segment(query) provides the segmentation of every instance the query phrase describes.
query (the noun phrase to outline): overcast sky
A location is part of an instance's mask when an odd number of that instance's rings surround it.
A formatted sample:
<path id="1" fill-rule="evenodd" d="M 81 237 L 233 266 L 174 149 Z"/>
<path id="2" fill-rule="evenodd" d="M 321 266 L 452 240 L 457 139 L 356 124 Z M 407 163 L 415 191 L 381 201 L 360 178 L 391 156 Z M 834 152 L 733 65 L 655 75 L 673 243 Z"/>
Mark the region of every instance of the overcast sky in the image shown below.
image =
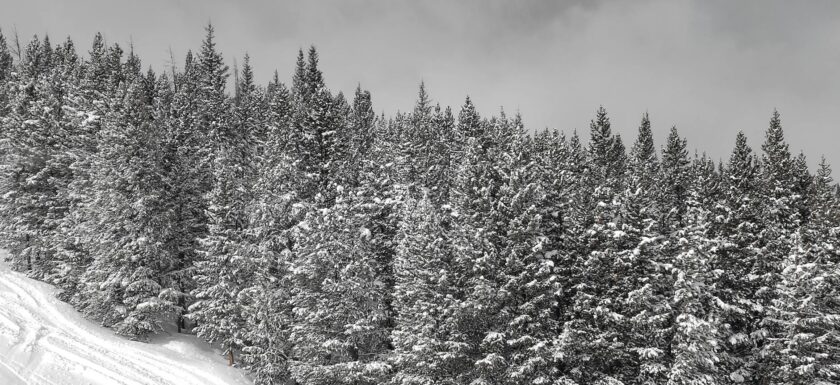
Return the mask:
<path id="1" fill-rule="evenodd" d="M 16 28 L 21 36 L 48 33 L 55 43 L 70 34 L 80 49 L 86 52 L 95 32 L 101 31 L 108 41 L 126 46 L 131 40 L 145 63 L 159 69 L 167 65 L 170 47 L 181 62 L 186 49 L 197 49 L 204 35 L 204 26 L 211 20 L 216 29 L 219 46 L 230 63 L 249 52 L 258 77 L 266 82 L 276 68 L 284 80 L 290 79 L 297 50 L 313 44 L 318 48 L 328 87 L 350 93 L 358 83 L 372 92 L 377 111 L 411 110 L 421 79 L 434 99 L 457 110 L 468 93 L 484 114 L 520 111 L 530 129 L 557 128 L 568 132 L 576 128 L 587 137 L 588 124 L 599 104 L 607 107 L 615 131 L 620 132 L 629 148 L 643 112 L 649 111 L 658 145 L 662 144 L 668 129 L 675 124 L 692 146 L 718 158 L 727 158 L 738 130 L 745 131 L 757 152 L 773 108 L 778 108 L 793 152 L 804 150 L 814 165 L 822 153 L 840 170 L 840 122 L 840 1 L 723 0 L 561 1 L 294 1 L 153 0 L 135 1 L 97 0 L 0 0 L 0 25 L 7 36 Z"/>

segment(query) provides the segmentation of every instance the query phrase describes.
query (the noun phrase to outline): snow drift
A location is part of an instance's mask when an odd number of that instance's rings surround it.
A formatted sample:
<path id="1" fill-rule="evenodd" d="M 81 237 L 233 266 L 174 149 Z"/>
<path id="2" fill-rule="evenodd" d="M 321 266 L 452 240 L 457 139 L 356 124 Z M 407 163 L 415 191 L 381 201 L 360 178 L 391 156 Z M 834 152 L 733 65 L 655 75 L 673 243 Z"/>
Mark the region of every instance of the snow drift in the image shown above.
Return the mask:
<path id="1" fill-rule="evenodd" d="M 228 367 L 218 351 L 192 336 L 174 333 L 155 337 L 150 343 L 129 341 L 113 334 L 111 330 L 99 326 L 83 318 L 69 305 L 56 299 L 51 285 L 30 279 L 19 273 L 11 271 L 5 263 L 0 262 L 0 384 L 8 385 L 31 384 L 101 384 L 105 385 L 188 384 L 212 385 L 251 384 L 250 380 L 239 370 Z M 0 261 L 5 257 L 5 252 L 0 250 Z"/>

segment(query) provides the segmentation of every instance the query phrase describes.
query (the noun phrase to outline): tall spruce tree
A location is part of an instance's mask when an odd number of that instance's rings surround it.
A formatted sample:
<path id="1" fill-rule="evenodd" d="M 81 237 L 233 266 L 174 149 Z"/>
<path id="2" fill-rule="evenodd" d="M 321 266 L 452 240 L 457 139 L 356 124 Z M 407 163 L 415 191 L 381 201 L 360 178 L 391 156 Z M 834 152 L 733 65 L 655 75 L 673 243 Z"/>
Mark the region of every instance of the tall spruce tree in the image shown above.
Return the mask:
<path id="1" fill-rule="evenodd" d="M 721 366 L 732 380 L 752 379 L 754 367 L 754 332 L 760 319 L 761 305 L 756 301 L 755 294 L 759 287 L 756 275 L 743 273 L 753 271 L 759 263 L 761 243 L 759 237 L 762 227 L 761 219 L 759 165 L 743 133 L 739 132 L 737 136 L 735 146 L 724 171 L 723 180 L 723 194 L 718 237 L 722 242 L 711 263 L 712 268 L 721 272 L 716 278 L 715 291 L 723 306 L 721 314 L 725 345 L 722 350 L 726 352 L 726 362 L 722 362 Z"/>
<path id="2" fill-rule="evenodd" d="M 264 125 L 261 113 L 262 93 L 256 87 L 248 56 L 246 55 L 238 86 L 239 98 L 228 121 L 231 126 L 226 135 L 217 139 L 213 165 L 213 189 L 205 196 L 207 200 L 208 234 L 200 239 L 199 257 L 195 263 L 197 289 L 193 293 L 197 302 L 190 307 L 190 317 L 197 321 L 196 334 L 212 342 L 220 342 L 232 365 L 235 351 L 240 349 L 247 343 L 244 338 L 247 326 L 243 306 L 250 299 L 241 297 L 240 293 L 249 287 L 258 267 L 253 255 L 244 252 L 243 246 L 248 243 L 245 232 L 248 224 L 247 206 L 253 199 L 250 195 L 257 180 L 253 166 L 255 159 L 253 151 L 257 148 L 258 130 Z"/>
<path id="3" fill-rule="evenodd" d="M 718 300 L 710 288 L 715 284 L 709 263 L 717 249 L 717 242 L 710 234 L 710 212 L 704 208 L 705 193 L 710 185 L 706 178 L 697 178 L 691 185 L 688 194 L 687 210 L 685 214 L 686 226 L 680 230 L 679 246 L 681 250 L 674 260 L 676 276 L 672 306 L 675 314 L 673 335 L 670 350 L 673 357 L 667 383 L 671 385 L 709 385 L 721 383 L 718 352 L 722 339 L 719 314 L 717 307 Z"/>
<path id="4" fill-rule="evenodd" d="M 672 127 L 662 152 L 660 200 L 660 205 L 663 209 L 661 223 L 664 232 L 668 233 L 682 227 L 683 223 L 683 217 L 687 208 L 685 203 L 688 197 L 689 183 L 691 182 L 690 163 L 688 156 L 686 140 L 680 137 L 676 127 Z"/>
<path id="5" fill-rule="evenodd" d="M 419 200 L 408 200 L 403 207 L 402 219 L 397 238 L 398 245 L 394 265 L 396 283 L 395 292 L 396 323 L 392 336 L 395 350 L 393 360 L 396 373 L 393 379 L 394 384 L 459 384 L 458 378 L 462 372 L 468 370 L 471 364 L 464 350 L 465 346 L 460 340 L 460 330 L 450 315 L 458 312 L 463 292 L 456 279 L 451 240 L 447 232 L 447 219 L 436 209 L 427 196 Z"/>
<path id="6" fill-rule="evenodd" d="M 774 383 L 799 384 L 828 384 L 840 380 L 840 371 L 835 358 L 840 352 L 840 341 L 838 333 L 840 329 L 840 303 L 837 299 L 840 276 L 837 237 L 840 221 L 840 214 L 837 197 L 832 190 L 831 170 L 823 157 L 815 177 L 813 187 L 812 220 L 794 236 L 795 248 L 786 260 L 781 279 L 777 287 L 778 295 L 763 325 L 775 333 L 766 346 L 763 352 L 772 364 L 767 375 Z"/>
<path id="7" fill-rule="evenodd" d="M 87 209 L 92 218 L 94 237 L 88 240 L 94 259 L 80 280 L 83 284 L 79 308 L 89 317 L 100 320 L 105 326 L 113 326 L 117 332 L 135 339 L 146 339 L 151 334 L 163 331 L 165 322 L 170 321 L 176 306 L 176 295 L 167 285 L 167 275 L 175 265 L 173 256 L 165 252 L 165 244 L 170 236 L 171 222 L 163 204 L 165 183 L 158 164 L 160 128 L 153 125 L 140 82 L 136 81 L 128 85 L 123 85 L 118 93 L 120 100 L 113 104 L 104 118 L 99 144 L 100 149 L 92 170 L 94 197 Z"/>

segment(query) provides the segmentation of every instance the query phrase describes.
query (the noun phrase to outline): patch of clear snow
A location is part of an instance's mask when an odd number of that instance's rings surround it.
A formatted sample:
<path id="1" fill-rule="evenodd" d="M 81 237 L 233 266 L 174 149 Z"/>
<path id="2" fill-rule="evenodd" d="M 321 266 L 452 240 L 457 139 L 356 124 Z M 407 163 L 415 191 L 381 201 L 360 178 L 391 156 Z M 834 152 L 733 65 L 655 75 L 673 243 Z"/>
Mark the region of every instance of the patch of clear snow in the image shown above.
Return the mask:
<path id="1" fill-rule="evenodd" d="M 228 367 L 219 351 L 192 336 L 174 333 L 154 337 L 150 343 L 134 342 L 115 335 L 112 331 L 83 318 L 69 305 L 58 300 L 54 295 L 55 289 L 47 284 L 30 279 L 19 273 L 11 271 L 5 262 L 0 262 L 0 385 L 100 384 L 151 385 L 168 384 L 189 385 L 243 385 L 252 383 L 241 370 Z M 0 250 L 0 261 L 5 258 L 6 252 Z"/>

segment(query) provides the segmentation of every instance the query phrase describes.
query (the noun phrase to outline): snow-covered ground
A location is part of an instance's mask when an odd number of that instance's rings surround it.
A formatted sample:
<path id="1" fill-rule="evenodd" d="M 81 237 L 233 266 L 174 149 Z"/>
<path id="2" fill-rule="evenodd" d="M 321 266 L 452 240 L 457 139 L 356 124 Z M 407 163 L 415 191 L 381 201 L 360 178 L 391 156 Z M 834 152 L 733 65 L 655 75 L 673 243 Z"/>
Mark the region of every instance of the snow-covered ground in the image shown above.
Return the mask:
<path id="1" fill-rule="evenodd" d="M 84 319 L 70 306 L 55 298 L 53 289 L 50 285 L 27 278 L 22 274 L 11 271 L 5 263 L 0 262 L 0 385 L 77 384 L 130 385 L 192 384 L 209 385 L 252 384 L 242 371 L 226 366 L 226 361 L 214 348 L 192 336 L 174 333 L 157 337 L 149 343 L 133 342 L 117 336 L 110 330 Z M 6 253 L 0 250 L 0 261 Z"/>

